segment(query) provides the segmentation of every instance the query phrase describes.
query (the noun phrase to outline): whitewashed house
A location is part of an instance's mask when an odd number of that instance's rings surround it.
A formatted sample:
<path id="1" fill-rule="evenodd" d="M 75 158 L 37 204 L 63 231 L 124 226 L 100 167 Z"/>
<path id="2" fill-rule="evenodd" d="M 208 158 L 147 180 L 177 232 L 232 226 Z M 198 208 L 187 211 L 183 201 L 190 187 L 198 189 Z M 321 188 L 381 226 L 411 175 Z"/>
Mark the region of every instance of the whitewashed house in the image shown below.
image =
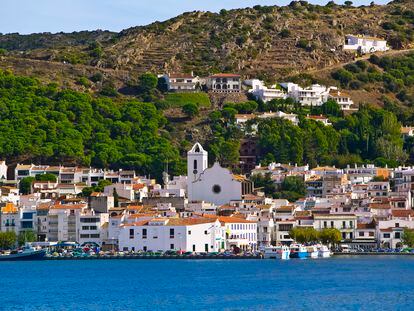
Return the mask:
<path id="1" fill-rule="evenodd" d="M 359 35 L 346 35 L 345 39 L 345 43 L 343 47 L 344 50 L 358 51 L 362 53 L 362 54 L 387 51 L 390 49 L 387 45 L 387 41 L 383 39 L 374 37 Z"/>
<path id="2" fill-rule="evenodd" d="M 77 242 L 82 245 L 83 243 L 92 242 L 96 243 L 102 247 L 103 242 L 108 240 L 108 227 L 109 213 L 95 213 L 94 210 L 84 209 L 81 213 L 77 215 L 77 234 Z"/>
<path id="3" fill-rule="evenodd" d="M 223 93 L 240 92 L 241 90 L 241 76 L 236 74 L 233 74 L 223 73 L 221 74 L 216 74 L 211 76 L 207 78 L 207 88 L 212 91 L 215 92 Z"/>
<path id="4" fill-rule="evenodd" d="M 288 97 L 292 98 L 297 102 L 304 106 L 321 106 L 325 102 L 326 102 L 328 98 L 329 90 L 326 86 L 323 86 L 318 84 L 314 84 L 308 87 L 304 88 L 294 83 L 289 82 L 279 84 L 287 91 Z"/>
<path id="5" fill-rule="evenodd" d="M 219 221 L 215 218 L 153 218 L 155 219 L 121 225 L 119 236 L 119 246 L 120 250 L 129 251 L 136 251 L 140 250 L 147 251 L 165 251 L 172 250 L 188 252 L 216 252 L 224 247 L 224 235 Z"/>
<path id="6" fill-rule="evenodd" d="M 345 93 L 347 92 L 340 91 L 336 89 L 331 88 L 329 92 L 328 99 L 331 99 L 337 102 L 341 109 L 342 110 L 350 110 L 354 104 L 354 103 L 349 94 Z"/>
<path id="7" fill-rule="evenodd" d="M 271 86 L 270 88 L 266 87 L 263 81 L 257 79 L 253 79 L 248 82 L 248 83 L 253 88 L 248 91 L 258 100 L 261 100 L 266 103 L 274 99 L 284 99 L 288 96 L 283 92 L 283 90 L 276 87 L 276 85 Z"/>
<path id="8" fill-rule="evenodd" d="M 167 85 L 168 91 L 173 92 L 195 92 L 197 89 L 198 84 L 199 86 L 200 81 L 199 77 L 194 77 L 193 73 L 189 74 L 171 73 L 172 74 L 167 74 L 162 77 L 165 79 Z"/>

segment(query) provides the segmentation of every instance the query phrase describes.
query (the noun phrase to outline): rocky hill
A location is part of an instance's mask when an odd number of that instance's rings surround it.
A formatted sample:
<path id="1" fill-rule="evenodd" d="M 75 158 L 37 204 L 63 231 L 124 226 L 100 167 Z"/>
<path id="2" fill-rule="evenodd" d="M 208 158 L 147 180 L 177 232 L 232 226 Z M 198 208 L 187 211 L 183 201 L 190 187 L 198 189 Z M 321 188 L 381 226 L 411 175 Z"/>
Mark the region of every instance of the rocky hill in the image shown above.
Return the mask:
<path id="1" fill-rule="evenodd" d="M 99 68 L 122 70 L 134 76 L 145 71 L 159 72 L 172 71 L 194 72 L 201 75 L 221 71 L 237 71 L 248 77 L 257 76 L 271 80 L 297 74 L 307 70 L 314 70 L 350 61 L 354 55 L 341 51 L 340 47 L 344 41 L 344 36 L 349 33 L 370 35 L 387 38 L 392 46 L 397 49 L 411 47 L 414 41 L 414 2 L 410 0 L 398 0 L 386 5 L 375 5 L 356 7 L 337 5 L 332 2 L 324 6 L 313 5 L 303 1 L 296 1 L 287 6 L 256 6 L 251 8 L 223 11 L 219 13 L 203 12 L 189 12 L 164 22 L 156 22 L 147 26 L 130 28 L 118 33 L 99 31 L 64 34 L 36 34 L 25 36 L 14 34 L 0 36 L 0 50 L 3 55 L 0 66 L 8 65 L 18 71 L 23 64 L 25 60 L 38 60 L 60 64 L 65 75 L 67 71 L 66 64 L 90 66 L 86 68 Z M 39 64 L 32 69 L 34 75 L 46 64 Z M 123 74 L 122 80 L 131 79 Z"/>

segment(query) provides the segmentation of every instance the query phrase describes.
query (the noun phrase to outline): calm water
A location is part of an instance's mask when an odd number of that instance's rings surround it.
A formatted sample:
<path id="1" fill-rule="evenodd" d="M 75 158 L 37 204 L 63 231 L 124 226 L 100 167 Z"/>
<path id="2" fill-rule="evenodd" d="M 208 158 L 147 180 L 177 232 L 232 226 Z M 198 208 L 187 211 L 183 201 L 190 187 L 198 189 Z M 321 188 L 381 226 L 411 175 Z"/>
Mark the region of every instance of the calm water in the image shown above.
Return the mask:
<path id="1" fill-rule="evenodd" d="M 359 257 L 312 260 L 292 260 L 285 262 L 273 260 L 215 260 L 203 261 L 161 260 L 57 261 L 0 263 L 0 310 L 178 310 L 316 310 L 336 309 L 347 310 L 414 310 L 414 257 Z"/>

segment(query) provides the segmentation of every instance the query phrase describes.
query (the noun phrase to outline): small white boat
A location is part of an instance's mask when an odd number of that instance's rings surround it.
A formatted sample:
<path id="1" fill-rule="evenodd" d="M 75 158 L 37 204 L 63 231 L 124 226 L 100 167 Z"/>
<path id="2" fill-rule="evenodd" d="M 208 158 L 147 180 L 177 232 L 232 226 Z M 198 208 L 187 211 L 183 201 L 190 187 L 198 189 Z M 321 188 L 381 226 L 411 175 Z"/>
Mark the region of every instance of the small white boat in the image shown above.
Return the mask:
<path id="1" fill-rule="evenodd" d="M 318 250 L 316 246 L 308 246 L 306 247 L 307 251 L 307 257 L 312 258 L 318 258 L 319 254 Z"/>
<path id="2" fill-rule="evenodd" d="M 331 252 L 327 246 L 326 245 L 322 245 L 318 247 L 318 251 L 319 257 L 324 258 L 329 258 L 331 256 Z"/>
<path id="3" fill-rule="evenodd" d="M 265 247 L 264 250 L 264 258 L 268 259 L 272 258 L 273 259 L 277 259 L 286 260 L 290 258 L 290 248 L 284 245 L 282 246 L 275 246 Z"/>

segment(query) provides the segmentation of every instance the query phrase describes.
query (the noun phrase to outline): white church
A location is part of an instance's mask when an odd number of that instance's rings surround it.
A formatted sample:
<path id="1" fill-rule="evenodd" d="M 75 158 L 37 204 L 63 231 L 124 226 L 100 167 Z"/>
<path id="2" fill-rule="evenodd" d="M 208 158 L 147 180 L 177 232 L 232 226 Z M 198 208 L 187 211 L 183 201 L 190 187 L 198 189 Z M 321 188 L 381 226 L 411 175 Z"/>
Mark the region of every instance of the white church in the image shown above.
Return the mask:
<path id="1" fill-rule="evenodd" d="M 199 143 L 196 143 L 187 154 L 187 188 L 189 201 L 204 201 L 213 203 L 219 206 L 234 200 L 241 200 L 243 195 L 253 193 L 253 183 L 245 178 L 245 176 L 235 175 L 229 170 L 220 166 L 221 165 L 217 162 L 210 168 L 208 168 L 208 154 Z"/>

